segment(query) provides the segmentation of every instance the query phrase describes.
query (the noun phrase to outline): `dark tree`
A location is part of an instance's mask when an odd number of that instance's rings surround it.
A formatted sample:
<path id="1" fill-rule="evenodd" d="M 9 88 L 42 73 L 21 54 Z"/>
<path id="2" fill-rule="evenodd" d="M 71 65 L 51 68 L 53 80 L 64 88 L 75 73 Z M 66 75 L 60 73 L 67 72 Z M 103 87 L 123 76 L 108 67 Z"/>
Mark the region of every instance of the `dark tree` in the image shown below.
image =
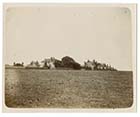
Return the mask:
<path id="1" fill-rule="evenodd" d="M 75 63 L 74 59 L 68 56 L 66 56 L 62 58 L 62 62 L 64 66 L 64 67 L 69 68 L 73 68 L 73 63 Z"/>
<path id="2" fill-rule="evenodd" d="M 54 64 L 56 68 L 63 67 L 64 67 L 64 66 L 62 62 L 62 61 L 55 59 L 55 60 Z"/>
<path id="3" fill-rule="evenodd" d="M 73 62 L 73 68 L 77 70 L 81 69 L 81 65 L 80 64 L 75 62 L 74 64 Z"/>
<path id="4" fill-rule="evenodd" d="M 62 63 L 64 66 L 64 67 L 68 68 L 77 69 L 81 69 L 81 65 L 79 63 L 75 62 L 76 61 L 72 58 L 68 56 L 66 56 L 62 58 Z"/>

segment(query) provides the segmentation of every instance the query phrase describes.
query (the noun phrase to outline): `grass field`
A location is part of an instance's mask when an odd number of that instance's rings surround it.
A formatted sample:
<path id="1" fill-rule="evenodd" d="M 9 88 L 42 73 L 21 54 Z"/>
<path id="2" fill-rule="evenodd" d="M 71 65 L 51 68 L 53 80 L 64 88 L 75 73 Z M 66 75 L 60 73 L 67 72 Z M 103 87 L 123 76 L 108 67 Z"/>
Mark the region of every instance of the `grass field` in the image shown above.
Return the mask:
<path id="1" fill-rule="evenodd" d="M 8 107 L 19 108 L 127 108 L 131 106 L 133 102 L 133 91 L 132 72 L 122 71 L 93 71 L 71 70 L 46 70 L 26 69 L 6 69 L 5 72 L 5 102 Z"/>

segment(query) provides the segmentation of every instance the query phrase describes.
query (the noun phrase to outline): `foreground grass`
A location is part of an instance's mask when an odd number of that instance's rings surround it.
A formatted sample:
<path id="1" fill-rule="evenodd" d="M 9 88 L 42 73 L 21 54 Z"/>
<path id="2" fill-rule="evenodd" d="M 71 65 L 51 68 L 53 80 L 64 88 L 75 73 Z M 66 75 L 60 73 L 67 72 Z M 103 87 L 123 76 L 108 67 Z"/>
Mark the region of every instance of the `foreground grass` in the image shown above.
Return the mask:
<path id="1" fill-rule="evenodd" d="M 6 69 L 5 74 L 5 101 L 7 106 L 10 107 L 19 108 L 33 108 L 31 107 L 38 108 L 126 108 L 131 106 L 133 102 L 133 91 L 132 72 L 118 71 L 97 71 L 63 70 L 50 70 L 16 69 Z"/>

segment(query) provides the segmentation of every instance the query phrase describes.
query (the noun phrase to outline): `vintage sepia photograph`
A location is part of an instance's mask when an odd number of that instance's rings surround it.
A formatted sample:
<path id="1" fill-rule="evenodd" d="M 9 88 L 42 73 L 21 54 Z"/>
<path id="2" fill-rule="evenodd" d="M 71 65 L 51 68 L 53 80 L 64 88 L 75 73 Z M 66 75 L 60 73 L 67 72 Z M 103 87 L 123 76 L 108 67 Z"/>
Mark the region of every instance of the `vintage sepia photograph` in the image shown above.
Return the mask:
<path id="1" fill-rule="evenodd" d="M 56 109 L 54 108 L 63 109 L 125 109 L 130 108 L 134 105 L 135 99 L 135 83 L 136 79 L 135 70 L 135 42 L 134 19 L 136 6 L 133 4 L 126 5 L 110 4 L 4 4 L 4 63 L 3 67 L 4 71 L 4 103 L 7 108 L 33 108 Z"/>

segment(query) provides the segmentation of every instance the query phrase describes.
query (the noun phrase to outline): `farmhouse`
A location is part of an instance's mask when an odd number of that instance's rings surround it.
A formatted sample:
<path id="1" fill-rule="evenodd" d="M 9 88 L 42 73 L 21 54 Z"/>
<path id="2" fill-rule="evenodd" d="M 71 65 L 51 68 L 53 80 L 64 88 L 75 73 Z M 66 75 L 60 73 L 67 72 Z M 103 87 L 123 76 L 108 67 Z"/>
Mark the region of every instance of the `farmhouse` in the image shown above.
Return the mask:
<path id="1" fill-rule="evenodd" d="M 55 61 L 55 59 L 56 58 L 52 57 L 49 59 L 44 59 L 42 62 L 41 60 L 42 66 L 43 67 L 50 69 L 55 69 L 55 63 L 54 65 Z"/>
<path id="2" fill-rule="evenodd" d="M 90 70 L 95 70 L 96 64 L 95 66 L 95 61 L 91 62 L 93 61 L 88 60 L 87 62 L 84 62 L 84 65 L 85 69 Z"/>
<path id="3" fill-rule="evenodd" d="M 40 66 L 38 61 L 32 61 L 28 66 L 27 64 L 26 68 L 39 68 Z"/>

